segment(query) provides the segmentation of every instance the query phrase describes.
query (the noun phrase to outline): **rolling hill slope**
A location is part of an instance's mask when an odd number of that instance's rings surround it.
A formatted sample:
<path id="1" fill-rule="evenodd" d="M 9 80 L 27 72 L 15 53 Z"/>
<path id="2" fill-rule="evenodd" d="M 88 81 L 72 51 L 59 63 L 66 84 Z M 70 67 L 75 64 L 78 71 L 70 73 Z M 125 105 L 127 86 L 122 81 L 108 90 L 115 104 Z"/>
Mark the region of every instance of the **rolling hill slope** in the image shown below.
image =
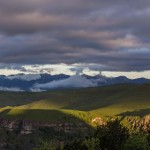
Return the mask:
<path id="1" fill-rule="evenodd" d="M 143 116 L 150 113 L 150 84 L 137 85 L 131 84 L 120 84 L 118 85 L 108 86 L 104 87 L 94 88 L 79 89 L 73 90 L 50 91 L 38 93 L 25 92 L 0 92 L 0 118 L 17 118 L 33 120 L 46 121 L 56 121 L 61 120 L 61 121 L 65 118 L 65 114 L 70 115 L 85 121 L 89 121 L 92 118 L 99 116 L 105 117 L 106 116 L 114 116 L 119 115 L 123 116 L 126 115 Z"/>

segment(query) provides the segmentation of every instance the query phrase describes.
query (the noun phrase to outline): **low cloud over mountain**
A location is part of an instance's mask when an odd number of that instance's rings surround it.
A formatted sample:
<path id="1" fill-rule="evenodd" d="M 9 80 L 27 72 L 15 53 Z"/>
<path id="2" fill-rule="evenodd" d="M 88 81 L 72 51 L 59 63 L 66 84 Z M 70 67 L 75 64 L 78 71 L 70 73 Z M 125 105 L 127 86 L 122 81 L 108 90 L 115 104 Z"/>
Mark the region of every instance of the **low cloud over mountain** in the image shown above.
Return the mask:
<path id="1" fill-rule="evenodd" d="M 145 83 L 150 82 L 150 79 L 140 78 L 131 80 L 126 77 L 122 76 L 118 77 L 111 78 L 113 77 L 108 77 L 101 75 L 92 76 L 84 75 L 75 75 L 71 76 L 63 74 L 56 75 L 44 74 L 39 74 L 32 75 L 34 74 L 28 75 L 21 74 L 17 75 L 5 76 L 0 76 L 0 91 L 26 91 L 39 92 L 54 89 L 61 89 L 68 88 L 66 89 L 77 88 L 84 88 L 91 87 L 104 86 L 108 85 L 124 83 L 141 84 Z"/>
<path id="2" fill-rule="evenodd" d="M 35 90 L 36 88 L 39 89 L 55 89 L 60 88 L 58 89 L 65 88 L 78 88 L 93 87 L 98 86 L 98 83 L 97 83 L 82 76 L 76 75 L 74 76 L 72 76 L 66 79 L 58 80 L 53 81 L 48 83 L 42 84 L 35 84 L 34 86 Z"/>
<path id="3" fill-rule="evenodd" d="M 0 91 L 7 91 L 18 92 L 22 92 L 25 91 L 17 87 L 9 87 L 11 88 L 5 87 L 0 87 Z"/>

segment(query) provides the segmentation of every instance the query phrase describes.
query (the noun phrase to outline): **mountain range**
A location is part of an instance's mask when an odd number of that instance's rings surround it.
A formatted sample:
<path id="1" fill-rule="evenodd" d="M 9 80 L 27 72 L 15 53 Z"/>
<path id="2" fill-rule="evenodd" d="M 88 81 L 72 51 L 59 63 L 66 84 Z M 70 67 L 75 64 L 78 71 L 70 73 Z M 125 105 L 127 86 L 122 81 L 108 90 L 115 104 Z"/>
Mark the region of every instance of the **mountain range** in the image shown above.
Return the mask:
<path id="1" fill-rule="evenodd" d="M 134 79 L 130 79 L 124 76 L 114 77 L 108 77 L 101 75 L 92 76 L 86 75 L 77 75 L 71 76 L 63 74 L 54 75 L 46 74 L 19 74 L 15 75 L 10 75 L 8 76 L 0 75 L 0 90 L 3 91 L 35 91 L 33 92 L 43 91 L 51 89 L 55 89 L 72 88 L 79 88 L 94 87 L 111 85 L 123 83 L 141 84 L 145 83 L 150 82 L 150 79 L 142 78 Z"/>

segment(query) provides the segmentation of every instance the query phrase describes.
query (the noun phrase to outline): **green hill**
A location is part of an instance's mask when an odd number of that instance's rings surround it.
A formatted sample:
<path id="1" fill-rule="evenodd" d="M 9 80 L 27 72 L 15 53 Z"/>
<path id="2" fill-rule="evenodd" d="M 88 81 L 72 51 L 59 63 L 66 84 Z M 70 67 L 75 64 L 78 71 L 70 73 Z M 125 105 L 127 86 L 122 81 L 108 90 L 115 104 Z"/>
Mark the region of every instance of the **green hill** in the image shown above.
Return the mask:
<path id="1" fill-rule="evenodd" d="M 0 92 L 0 117 L 7 118 L 19 118 L 32 120 L 53 121 L 61 121 L 65 118 L 65 114 L 75 117 L 88 122 L 92 118 L 100 116 L 104 117 L 109 116 L 124 116 L 128 115 L 133 116 L 141 116 L 141 117 L 145 115 L 150 114 L 150 84 L 137 85 L 127 84 L 122 84 L 116 85 L 111 86 L 94 88 L 78 89 L 56 91 L 52 91 L 37 93 L 25 92 Z"/>

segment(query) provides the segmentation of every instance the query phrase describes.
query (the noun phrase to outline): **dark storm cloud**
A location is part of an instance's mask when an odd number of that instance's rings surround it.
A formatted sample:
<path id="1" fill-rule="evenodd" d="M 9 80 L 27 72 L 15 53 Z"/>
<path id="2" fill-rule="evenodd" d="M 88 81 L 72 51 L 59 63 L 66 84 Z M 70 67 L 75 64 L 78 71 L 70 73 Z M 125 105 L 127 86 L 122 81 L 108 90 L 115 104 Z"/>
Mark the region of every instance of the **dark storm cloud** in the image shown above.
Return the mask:
<path id="1" fill-rule="evenodd" d="M 0 63 L 2 63 L 5 68 L 8 63 L 18 64 L 16 67 L 20 66 L 19 70 L 23 69 L 20 64 L 56 64 L 61 63 L 72 64 L 76 63 L 83 64 L 97 64 L 95 65 L 88 65 L 91 69 L 96 70 L 121 71 L 135 71 L 150 70 L 150 24 L 150 0 L 135 0 L 131 1 L 127 0 L 123 1 L 117 0 L 109 1 L 111 0 L 75 0 L 28 0 L 24 1 L 16 0 L 0 0 Z"/>

